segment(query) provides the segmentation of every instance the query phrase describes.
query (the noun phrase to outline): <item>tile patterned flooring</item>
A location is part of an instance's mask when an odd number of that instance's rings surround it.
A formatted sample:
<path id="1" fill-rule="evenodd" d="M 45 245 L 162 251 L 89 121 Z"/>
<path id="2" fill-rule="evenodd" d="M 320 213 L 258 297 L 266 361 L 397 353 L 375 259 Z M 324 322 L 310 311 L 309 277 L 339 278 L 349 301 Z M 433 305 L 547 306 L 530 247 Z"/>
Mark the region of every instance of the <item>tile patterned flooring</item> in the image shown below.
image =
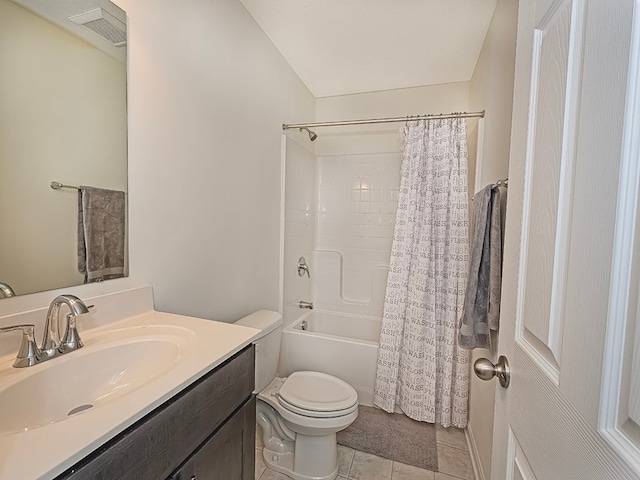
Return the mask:
<path id="1" fill-rule="evenodd" d="M 464 433 L 462 429 L 437 427 L 436 432 L 437 449 L 439 472 L 434 472 L 407 465 L 346 447 L 338 445 L 339 474 L 336 480 L 475 480 Z M 262 431 L 258 425 L 256 432 L 256 445 L 255 480 L 291 480 L 288 476 L 271 470 L 265 467 L 262 455 Z"/>

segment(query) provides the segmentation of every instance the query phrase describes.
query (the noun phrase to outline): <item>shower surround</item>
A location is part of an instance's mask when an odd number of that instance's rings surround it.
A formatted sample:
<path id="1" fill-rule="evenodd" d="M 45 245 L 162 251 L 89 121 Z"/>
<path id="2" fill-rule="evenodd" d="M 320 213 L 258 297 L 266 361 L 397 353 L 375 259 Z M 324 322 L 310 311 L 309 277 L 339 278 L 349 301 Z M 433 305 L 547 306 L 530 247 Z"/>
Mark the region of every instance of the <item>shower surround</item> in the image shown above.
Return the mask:
<path id="1" fill-rule="evenodd" d="M 285 329 L 279 370 L 282 375 L 306 368 L 333 374 L 348 381 L 357 388 L 361 404 L 372 405 L 380 320 L 382 313 L 400 181 L 399 133 L 395 132 L 398 151 L 383 153 L 363 153 L 314 156 L 313 145 L 302 133 L 285 137 L 284 169 L 285 173 L 284 219 L 283 306 Z M 297 262 L 302 255 L 310 267 L 310 277 L 298 275 Z M 313 313 L 298 307 L 301 300 L 315 302 Z M 309 330 L 301 330 L 300 323 L 307 316 Z M 323 331 L 330 326 L 332 332 Z M 325 322 L 331 318 L 339 321 Z"/>
<path id="2" fill-rule="evenodd" d="M 298 135 L 294 139 L 285 137 L 284 270 L 283 306 L 285 325 L 279 371 L 283 376 L 302 369 L 310 369 L 331 374 L 349 382 L 358 392 L 360 404 L 372 405 L 379 334 L 400 183 L 400 152 L 313 156 L 309 141 Z M 303 255 L 310 267 L 310 277 L 297 275 L 297 262 Z M 301 300 L 314 302 L 314 310 L 310 312 L 297 306 Z M 302 321 L 306 321 L 306 328 L 302 329 Z"/>

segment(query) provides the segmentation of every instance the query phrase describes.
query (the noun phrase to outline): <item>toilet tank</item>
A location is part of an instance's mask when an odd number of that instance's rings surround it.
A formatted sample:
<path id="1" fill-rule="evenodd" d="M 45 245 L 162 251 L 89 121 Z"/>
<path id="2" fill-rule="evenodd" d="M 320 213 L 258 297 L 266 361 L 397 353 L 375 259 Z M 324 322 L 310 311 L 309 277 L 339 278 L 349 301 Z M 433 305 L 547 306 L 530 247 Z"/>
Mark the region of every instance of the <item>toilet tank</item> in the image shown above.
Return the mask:
<path id="1" fill-rule="evenodd" d="M 238 320 L 235 324 L 254 328 L 261 330 L 260 334 L 253 342 L 255 346 L 255 394 L 264 389 L 275 377 L 277 373 L 281 341 L 282 324 L 283 322 L 282 316 L 278 312 L 266 310 L 260 310 Z"/>

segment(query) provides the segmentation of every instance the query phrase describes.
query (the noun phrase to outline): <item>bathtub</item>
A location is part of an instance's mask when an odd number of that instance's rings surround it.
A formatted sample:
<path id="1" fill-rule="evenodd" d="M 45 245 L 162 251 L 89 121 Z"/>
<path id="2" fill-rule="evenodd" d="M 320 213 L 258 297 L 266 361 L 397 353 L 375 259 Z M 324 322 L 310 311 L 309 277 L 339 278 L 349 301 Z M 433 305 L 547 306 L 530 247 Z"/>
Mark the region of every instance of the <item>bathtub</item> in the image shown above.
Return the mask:
<path id="1" fill-rule="evenodd" d="M 286 376 L 296 371 L 307 370 L 318 371 L 330 374 L 342 379 L 354 387 L 358 393 L 360 404 L 371 406 L 373 402 L 373 395 L 381 318 L 319 310 L 313 310 L 303 315 L 283 330 L 279 374 Z"/>

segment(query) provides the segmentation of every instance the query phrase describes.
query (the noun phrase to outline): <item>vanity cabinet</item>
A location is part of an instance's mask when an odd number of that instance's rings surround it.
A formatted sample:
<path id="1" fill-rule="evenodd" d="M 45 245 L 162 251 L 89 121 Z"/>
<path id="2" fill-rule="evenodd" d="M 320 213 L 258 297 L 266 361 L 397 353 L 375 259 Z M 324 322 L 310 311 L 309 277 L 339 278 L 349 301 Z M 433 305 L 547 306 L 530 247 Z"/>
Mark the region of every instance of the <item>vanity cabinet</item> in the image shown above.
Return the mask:
<path id="1" fill-rule="evenodd" d="M 62 474 L 56 480 L 250 480 L 254 479 L 255 447 L 255 399 L 252 395 L 254 384 L 254 346 L 250 345 L 147 415 Z"/>

